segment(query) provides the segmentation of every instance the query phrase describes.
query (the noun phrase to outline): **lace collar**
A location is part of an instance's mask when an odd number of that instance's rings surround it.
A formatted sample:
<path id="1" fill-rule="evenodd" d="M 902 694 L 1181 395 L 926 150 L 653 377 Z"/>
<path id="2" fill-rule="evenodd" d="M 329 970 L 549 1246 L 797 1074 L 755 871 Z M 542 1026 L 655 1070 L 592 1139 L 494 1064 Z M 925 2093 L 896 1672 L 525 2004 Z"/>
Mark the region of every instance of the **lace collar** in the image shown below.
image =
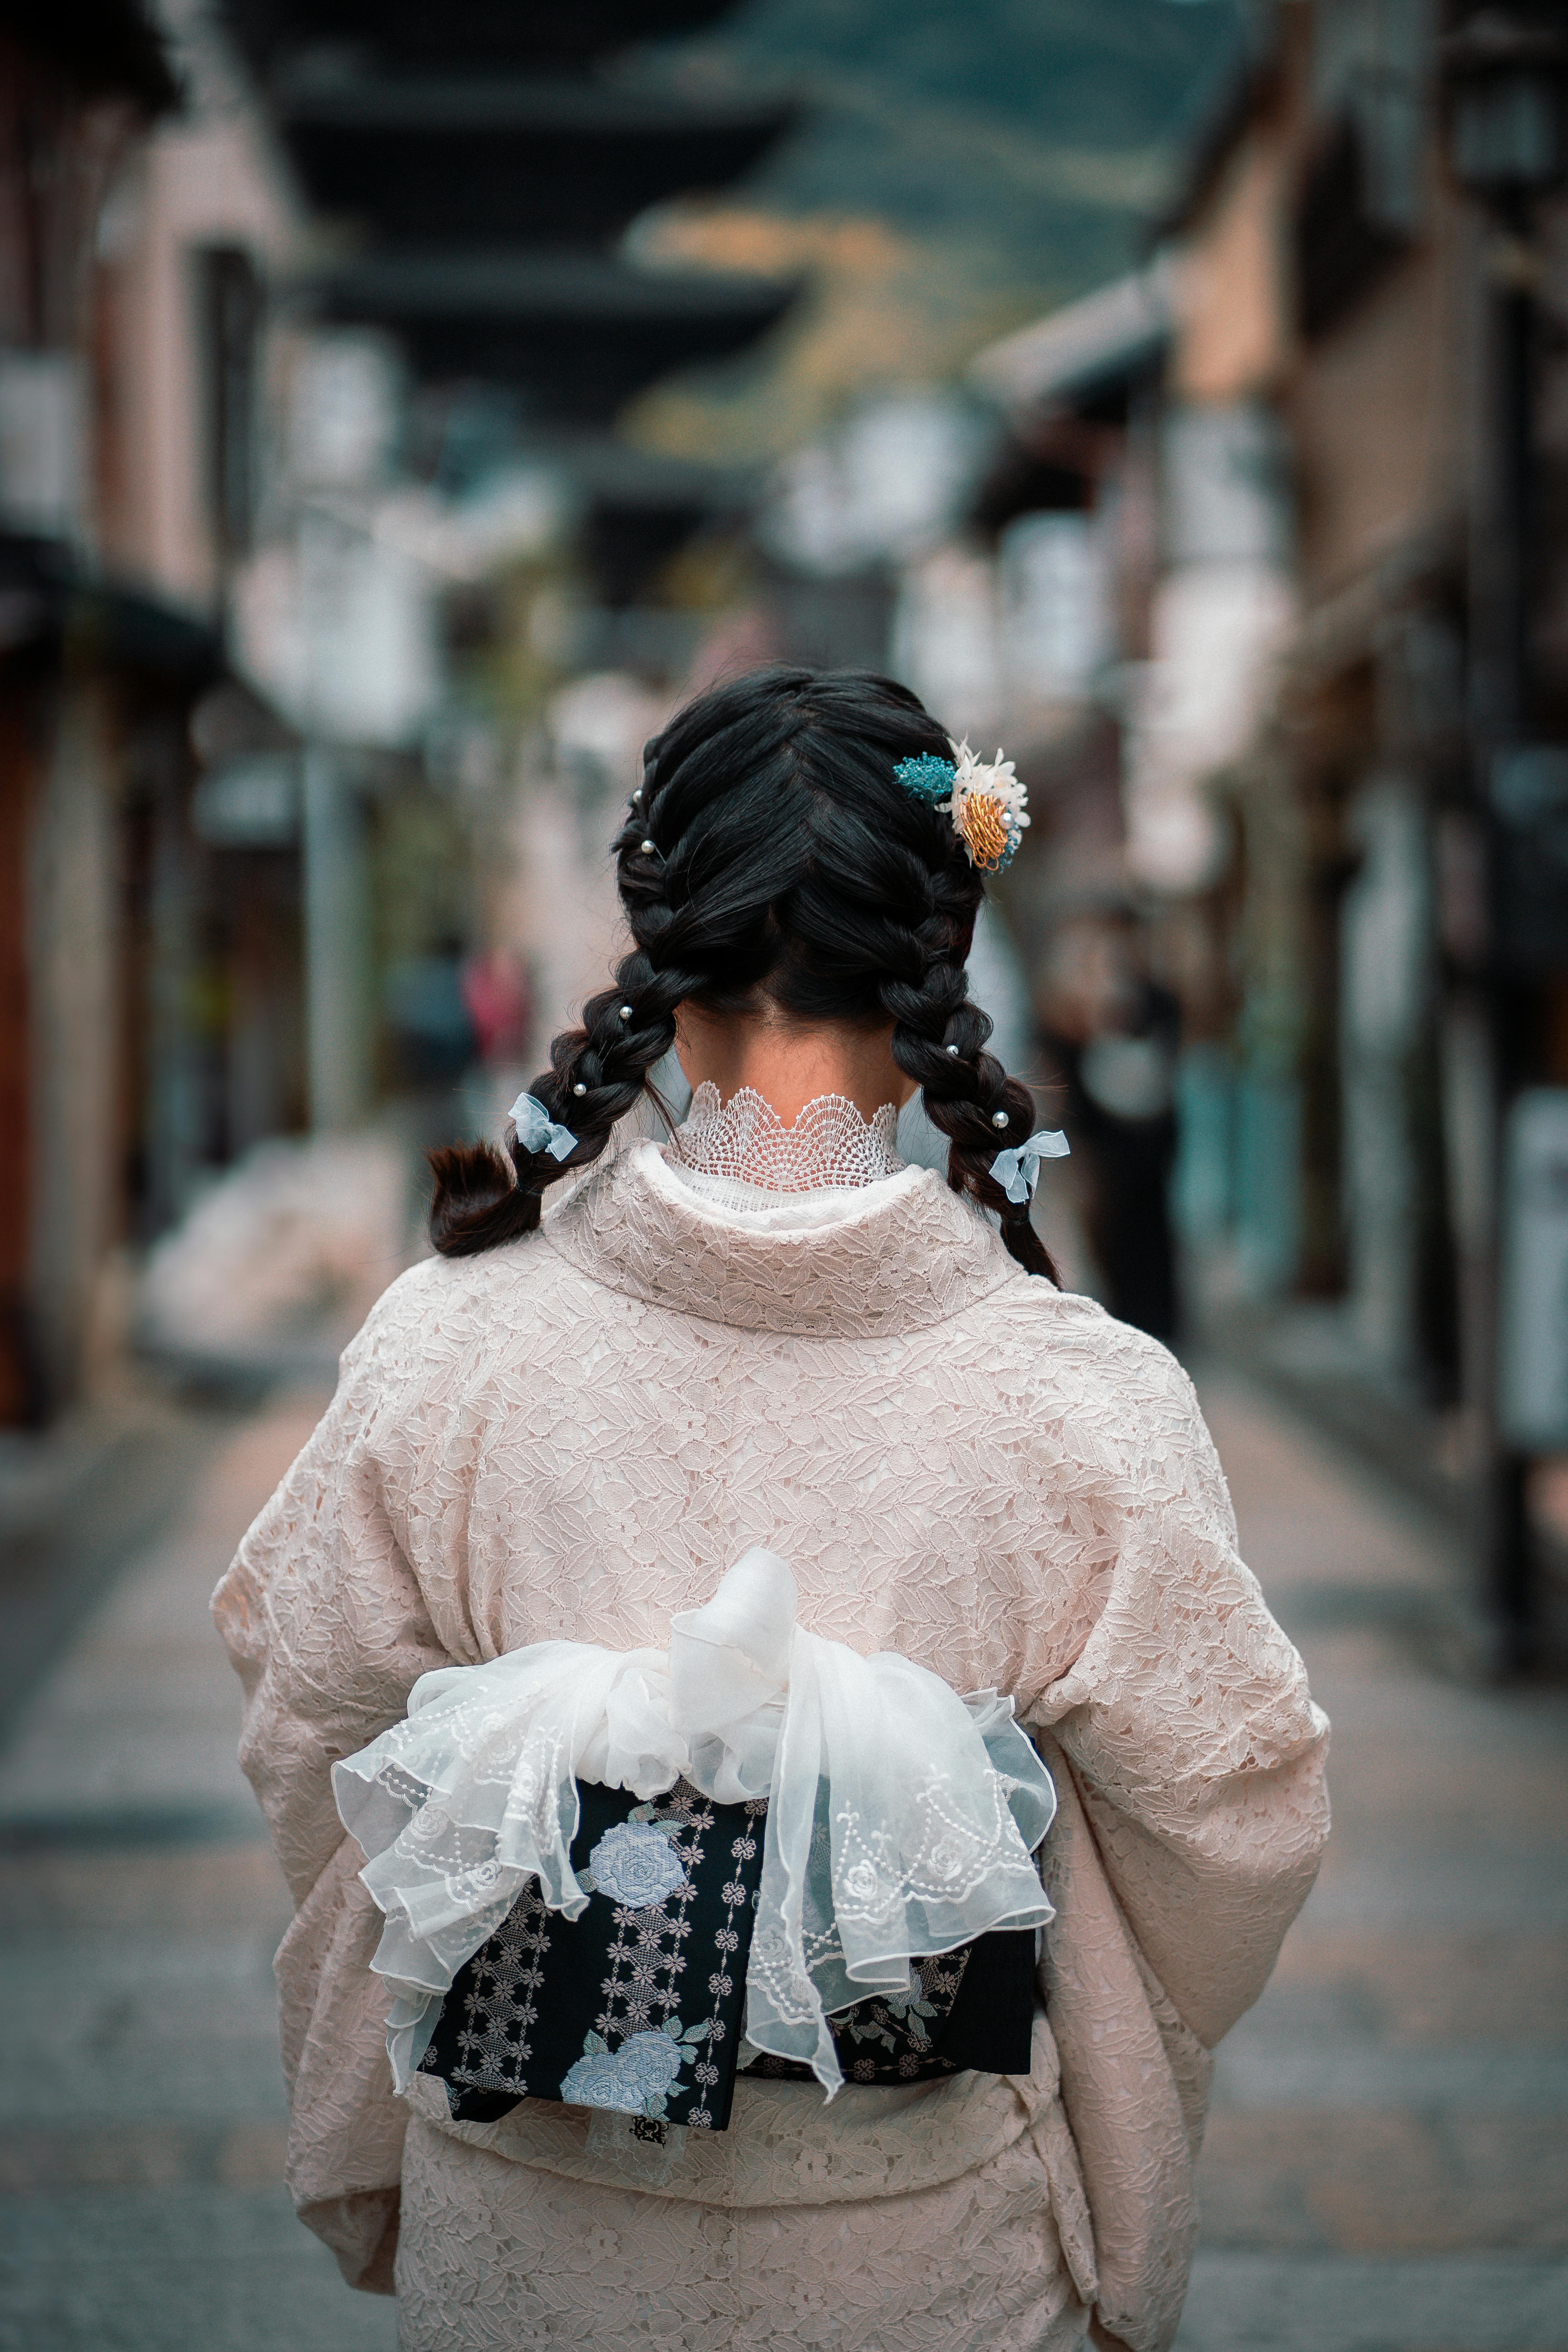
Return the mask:
<path id="1" fill-rule="evenodd" d="M 715 1085 L 706 1080 L 697 1088 L 686 1120 L 672 1138 L 666 1155 L 670 1165 L 702 1196 L 739 1212 L 775 1208 L 785 1195 L 798 1201 L 858 1190 L 900 1172 L 904 1165 L 895 1151 L 899 1112 L 892 1104 L 882 1106 L 868 1124 L 854 1103 L 837 1094 L 820 1097 L 805 1106 L 793 1127 L 786 1128 L 770 1104 L 754 1088 L 741 1088 L 725 1106 Z"/>
<path id="2" fill-rule="evenodd" d="M 947 1319 L 1008 1284 L 1028 1282 L 985 1219 L 928 1169 L 905 1166 L 880 1181 L 805 1194 L 773 1194 L 767 1211 L 747 1213 L 703 1194 L 688 1171 L 666 1157 L 669 1149 L 647 1140 L 635 1142 L 595 1169 L 544 1216 L 545 1241 L 593 1280 L 658 1307 L 733 1328 L 850 1338 L 921 1329 Z"/>

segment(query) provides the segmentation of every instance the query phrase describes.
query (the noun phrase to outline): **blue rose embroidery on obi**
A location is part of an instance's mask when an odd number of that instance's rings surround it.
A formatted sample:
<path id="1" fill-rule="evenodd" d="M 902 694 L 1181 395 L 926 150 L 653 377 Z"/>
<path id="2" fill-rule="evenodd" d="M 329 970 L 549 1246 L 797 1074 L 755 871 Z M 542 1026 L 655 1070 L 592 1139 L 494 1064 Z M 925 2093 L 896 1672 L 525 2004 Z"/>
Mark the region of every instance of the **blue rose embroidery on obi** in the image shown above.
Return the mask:
<path id="1" fill-rule="evenodd" d="M 591 1883 L 592 1890 L 629 1906 L 641 1909 L 656 1906 L 686 1884 L 686 1874 L 672 1844 L 664 1831 L 646 1822 L 627 1821 L 612 1825 L 592 1848 L 584 1884 Z"/>
<path id="2" fill-rule="evenodd" d="M 559 2086 L 563 2103 L 662 2118 L 669 2092 L 694 2046 L 707 2039 L 710 2030 L 707 2021 L 684 2031 L 673 2020 L 663 2029 L 633 2034 L 612 2054 L 598 2033 L 586 2036 L 584 2056 L 573 2063 Z"/>

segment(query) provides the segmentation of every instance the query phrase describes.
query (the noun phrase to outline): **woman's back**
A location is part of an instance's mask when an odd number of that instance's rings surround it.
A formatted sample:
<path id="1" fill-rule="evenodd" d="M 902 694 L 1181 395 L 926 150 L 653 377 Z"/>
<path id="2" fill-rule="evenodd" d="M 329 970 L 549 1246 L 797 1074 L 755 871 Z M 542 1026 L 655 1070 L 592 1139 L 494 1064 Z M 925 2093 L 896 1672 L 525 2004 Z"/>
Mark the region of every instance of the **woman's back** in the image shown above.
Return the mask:
<path id="1" fill-rule="evenodd" d="M 620 849 L 637 949 L 518 1109 L 510 1174 L 479 1154 L 445 1168 L 435 1258 L 395 1284 L 347 1354 L 332 1410 L 242 1547 L 216 1608 L 248 1692 L 244 1751 L 300 1908 L 278 1959 L 292 2097 L 289 2179 L 298 2207 L 359 2284 L 398 2287 L 407 2352 L 583 2339 L 626 2347 L 1069 2347 L 1089 2325 L 1148 2352 L 1174 2333 L 1194 2225 L 1191 2179 L 1213 2044 L 1258 1993 L 1323 1843 L 1326 1726 L 1237 1550 L 1227 1495 L 1188 1381 L 1164 1349 L 1056 1288 L 1028 1222 L 1031 1103 L 989 1057 L 961 967 L 979 885 L 916 791 L 879 781 L 904 730 L 917 772 L 941 767 L 899 688 L 787 677 L 724 688 L 660 740 Z M 892 1650 L 958 1691 L 1006 1694 L 1056 1781 L 1060 1809 L 1040 1858 L 1050 1902 L 1028 2074 L 967 2072 L 897 2087 L 739 2078 L 729 2130 L 691 2135 L 678 2164 L 635 2174 L 582 2107 L 526 2096 L 497 2123 L 458 2122 L 432 2076 L 394 2096 L 376 1948 L 382 1920 L 331 1798 L 331 1768 L 397 1722 L 418 1676 L 559 1641 L 654 1652 L 752 1546 L 789 1562 L 802 1627 L 865 1656 Z M 844 1010 L 842 1061 L 862 1100 L 795 1098 L 762 1150 L 744 1085 L 703 1093 L 671 1141 L 609 1141 L 682 1012 L 684 1058 L 703 1055 L 702 1003 L 720 1006 L 717 1051 L 794 1052 L 790 1024 L 722 1010 L 752 986 L 798 992 L 792 1022 Z M 949 1182 L 889 1158 L 890 1118 L 864 1089 L 909 1064 L 953 1143 Z M 773 776 L 792 814 L 776 837 L 731 778 Z M 879 748 L 834 767 L 845 709 Z M 541 1195 L 564 1162 L 579 1181 L 540 1223 Z"/>
<path id="2" fill-rule="evenodd" d="M 434 1603 L 438 1638 L 452 1656 L 479 1660 L 552 1637 L 633 1646 L 663 1643 L 672 1612 L 700 1603 L 741 1549 L 761 1543 L 789 1558 L 801 1588 L 803 1622 L 863 1651 L 896 1647 L 963 1689 L 994 1685 L 1016 1695 L 1021 1716 L 1077 1653 L 1129 1521 L 1172 1505 L 1225 1532 L 1225 1491 L 1211 1456 L 1190 1450 L 1196 1415 L 1187 1379 L 1164 1350 L 1087 1301 L 1027 1279 L 981 1220 L 927 1171 L 909 1170 L 863 1193 L 742 1217 L 712 1206 L 645 1142 L 608 1164 L 546 1219 L 540 1243 L 415 1269 L 382 1302 L 362 1344 L 374 1351 L 375 1400 L 351 1442 L 374 1465 L 399 1541 Z"/>

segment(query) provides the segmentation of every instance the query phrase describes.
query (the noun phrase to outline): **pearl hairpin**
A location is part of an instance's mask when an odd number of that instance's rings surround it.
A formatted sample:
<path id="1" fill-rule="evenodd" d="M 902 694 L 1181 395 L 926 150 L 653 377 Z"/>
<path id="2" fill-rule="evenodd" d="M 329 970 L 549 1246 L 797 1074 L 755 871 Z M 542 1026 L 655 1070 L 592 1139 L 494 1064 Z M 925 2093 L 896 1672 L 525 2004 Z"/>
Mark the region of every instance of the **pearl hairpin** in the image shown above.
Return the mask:
<path id="1" fill-rule="evenodd" d="M 619 1010 L 619 1018 L 624 1023 L 629 1022 L 633 1017 L 633 1007 L 628 1004 L 623 1004 Z"/>
<path id="2" fill-rule="evenodd" d="M 960 1047 L 955 1044 L 949 1044 L 945 1049 L 948 1055 L 952 1056 L 958 1056 L 960 1053 Z"/>
<path id="3" fill-rule="evenodd" d="M 1008 1115 L 1005 1110 L 999 1110 L 992 1116 L 992 1125 L 998 1129 L 1005 1129 L 1008 1124 Z"/>
<path id="4" fill-rule="evenodd" d="M 574 1096 L 580 1097 L 584 1097 L 587 1091 L 586 1084 L 580 1081 L 574 1084 L 573 1092 Z"/>
<path id="5" fill-rule="evenodd" d="M 645 838 L 640 845 L 641 852 L 646 855 L 655 854 L 657 846 L 656 843 L 650 838 Z"/>

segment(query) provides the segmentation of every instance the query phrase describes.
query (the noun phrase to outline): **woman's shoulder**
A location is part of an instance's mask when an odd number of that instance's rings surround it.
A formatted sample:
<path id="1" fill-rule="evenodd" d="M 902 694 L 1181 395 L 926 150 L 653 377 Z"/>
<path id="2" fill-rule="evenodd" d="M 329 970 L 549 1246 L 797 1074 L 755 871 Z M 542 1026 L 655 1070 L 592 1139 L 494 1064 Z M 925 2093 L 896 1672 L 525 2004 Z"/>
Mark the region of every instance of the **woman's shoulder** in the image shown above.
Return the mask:
<path id="1" fill-rule="evenodd" d="M 1169 1348 L 1144 1331 L 1116 1319 L 1093 1299 L 1032 1278 L 1007 1284 L 994 1298 L 983 1332 L 990 1377 L 1011 1401 L 1036 1444 L 1103 1473 L 1113 1486 L 1128 1479 L 1142 1493 L 1201 1491 L 1206 1504 L 1219 1505 L 1226 1490 L 1192 1377 Z"/>
<path id="2" fill-rule="evenodd" d="M 379 1297 L 343 1358 L 343 1370 L 373 1365 L 384 1375 L 399 1367 L 433 1369 L 452 1358 L 472 1363 L 497 1333 L 522 1334 L 536 1316 L 551 1321 L 551 1294 L 577 1285 L 572 1270 L 534 1233 L 489 1251 L 465 1257 L 425 1256 L 400 1274 Z M 577 1312 L 576 1301 L 556 1312 Z"/>
<path id="3" fill-rule="evenodd" d="M 1142 1330 L 1115 1318 L 1092 1297 L 1058 1287 L 1038 1276 L 1026 1276 L 1021 1274 L 994 1294 L 983 1321 L 998 1348 L 1011 1350 L 1037 1376 L 1047 1381 L 1081 1382 L 1162 1393 L 1171 1389 L 1190 1396 L 1192 1382 L 1170 1348 Z"/>

